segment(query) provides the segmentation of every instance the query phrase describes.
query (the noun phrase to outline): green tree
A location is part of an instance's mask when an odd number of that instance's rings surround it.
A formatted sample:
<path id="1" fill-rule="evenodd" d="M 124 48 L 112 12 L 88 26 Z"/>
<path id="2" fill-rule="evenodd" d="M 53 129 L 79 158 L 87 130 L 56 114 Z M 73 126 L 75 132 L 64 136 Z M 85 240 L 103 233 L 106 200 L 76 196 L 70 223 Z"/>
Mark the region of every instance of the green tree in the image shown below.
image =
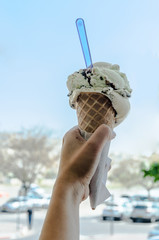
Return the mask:
<path id="1" fill-rule="evenodd" d="M 157 162 L 155 162 L 151 164 L 149 168 L 150 169 L 142 169 L 142 170 L 144 173 L 144 178 L 148 177 L 152 177 L 154 181 L 155 182 L 159 181 L 159 163 Z"/>

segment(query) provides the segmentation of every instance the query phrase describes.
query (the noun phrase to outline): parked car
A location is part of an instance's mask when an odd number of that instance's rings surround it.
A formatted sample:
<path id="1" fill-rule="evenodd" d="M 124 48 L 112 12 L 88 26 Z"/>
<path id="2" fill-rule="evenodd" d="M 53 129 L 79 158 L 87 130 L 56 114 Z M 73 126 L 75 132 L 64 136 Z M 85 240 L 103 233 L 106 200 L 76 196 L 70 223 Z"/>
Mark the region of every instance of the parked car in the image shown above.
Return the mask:
<path id="1" fill-rule="evenodd" d="M 137 194 L 139 195 L 135 194 L 137 195 L 132 195 L 131 197 L 131 201 L 149 201 L 149 199 L 147 195 L 141 195 Z"/>
<path id="2" fill-rule="evenodd" d="M 131 213 L 130 218 L 131 218 L 133 222 L 135 222 L 139 220 L 146 221 L 154 222 L 158 220 L 159 218 L 159 204 L 155 202 L 150 202 L 138 201 L 135 203 L 133 203 L 133 209 Z"/>
<path id="3" fill-rule="evenodd" d="M 33 193 L 39 196 L 41 196 L 45 194 L 44 189 L 35 184 L 31 184 L 28 192 L 29 192 Z"/>
<path id="4" fill-rule="evenodd" d="M 41 195 L 31 192 L 28 192 L 27 197 L 31 199 L 32 201 L 33 207 L 34 209 L 38 209 L 47 208 L 49 204 L 51 196 L 47 194 Z"/>
<path id="5" fill-rule="evenodd" d="M 159 200 L 159 198 L 157 197 L 145 195 L 137 194 L 139 195 L 135 194 L 137 195 L 133 195 L 130 197 L 131 201 L 153 201 L 158 202 Z"/>
<path id="6" fill-rule="evenodd" d="M 50 203 L 51 196 L 50 195 L 46 197 L 45 196 L 43 203 L 43 208 L 48 208 L 48 207 Z"/>
<path id="7" fill-rule="evenodd" d="M 32 203 L 33 208 L 36 209 L 41 209 L 43 206 L 44 199 L 43 201 L 44 198 L 41 196 L 30 194 L 27 195 L 27 196 L 30 200 Z"/>
<path id="8" fill-rule="evenodd" d="M 159 234 L 158 236 L 148 237 L 148 239 L 146 240 L 159 240 Z"/>
<path id="9" fill-rule="evenodd" d="M 20 197 L 14 198 L 9 199 L 8 201 L 1 206 L 1 211 L 4 212 L 9 212 L 13 213 L 18 212 L 24 212 L 33 207 L 32 200 L 27 197 L 21 196 Z"/>
<path id="10" fill-rule="evenodd" d="M 106 205 L 105 209 L 103 210 L 102 217 L 103 220 L 112 219 L 116 220 L 120 220 L 129 218 L 130 215 L 132 210 L 132 206 L 130 202 L 128 201 L 123 201 L 117 200 L 119 201 L 111 202 L 107 202 Z"/>
<path id="11" fill-rule="evenodd" d="M 43 189 L 37 185 L 36 184 L 32 184 L 28 187 L 23 184 L 19 190 L 19 196 L 24 196 L 28 194 L 33 194 L 37 196 L 41 196 L 45 194 L 45 193 L 44 189 Z"/>
<path id="12" fill-rule="evenodd" d="M 156 225 L 149 233 L 149 238 L 155 236 L 159 236 L 159 225 Z"/>

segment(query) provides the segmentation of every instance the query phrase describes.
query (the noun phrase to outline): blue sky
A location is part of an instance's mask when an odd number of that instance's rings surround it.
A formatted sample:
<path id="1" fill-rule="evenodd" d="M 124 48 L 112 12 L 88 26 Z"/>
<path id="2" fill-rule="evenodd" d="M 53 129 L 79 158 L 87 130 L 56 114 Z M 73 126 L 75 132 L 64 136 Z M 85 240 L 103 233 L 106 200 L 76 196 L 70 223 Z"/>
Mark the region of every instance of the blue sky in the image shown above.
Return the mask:
<path id="1" fill-rule="evenodd" d="M 159 27 L 159 0 L 139 0 L 141 1 L 114 0 L 110 1 L 106 0 L 76 1 L 26 0 L 0 0 L 0 7 L 0 111 L 1 115 L 0 120 L 0 131 L 6 130 L 11 131 L 19 130 L 23 127 L 28 128 L 36 126 L 43 126 L 47 128 L 52 129 L 57 137 L 61 137 L 68 129 L 77 124 L 76 113 L 69 107 L 67 94 L 66 81 L 68 75 L 81 68 L 85 68 L 85 65 L 81 49 L 75 24 L 76 18 L 81 17 L 85 20 L 86 28 L 93 62 L 103 61 L 120 64 L 121 70 L 126 73 L 133 91 L 131 102 L 131 110 L 127 119 L 116 129 L 117 135 L 116 139 L 112 144 L 112 150 L 117 151 L 140 152 L 147 152 L 155 150 L 159 139 L 159 125 Z"/>

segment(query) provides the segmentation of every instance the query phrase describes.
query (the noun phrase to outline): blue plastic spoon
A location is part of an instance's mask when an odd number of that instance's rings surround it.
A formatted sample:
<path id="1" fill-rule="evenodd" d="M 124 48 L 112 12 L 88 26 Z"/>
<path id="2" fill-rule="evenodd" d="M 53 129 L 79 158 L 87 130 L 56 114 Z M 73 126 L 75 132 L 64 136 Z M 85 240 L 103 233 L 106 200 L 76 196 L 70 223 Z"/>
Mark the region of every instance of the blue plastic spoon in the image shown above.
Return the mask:
<path id="1" fill-rule="evenodd" d="M 85 26 L 84 21 L 82 18 L 78 18 L 76 21 L 76 24 L 77 28 L 80 41 L 84 57 L 85 60 L 86 68 L 91 68 L 93 67 L 90 51 L 87 37 L 86 30 Z"/>

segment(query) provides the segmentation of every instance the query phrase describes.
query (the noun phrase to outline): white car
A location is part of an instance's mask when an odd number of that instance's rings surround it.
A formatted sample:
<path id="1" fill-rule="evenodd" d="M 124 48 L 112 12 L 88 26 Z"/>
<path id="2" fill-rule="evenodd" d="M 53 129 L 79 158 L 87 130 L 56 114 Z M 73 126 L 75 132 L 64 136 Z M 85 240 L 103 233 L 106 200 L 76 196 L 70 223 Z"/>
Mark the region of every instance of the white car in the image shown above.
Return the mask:
<path id="1" fill-rule="evenodd" d="M 50 195 L 46 197 L 43 199 L 43 208 L 46 208 L 47 209 L 50 203 L 51 196 Z"/>
<path id="2" fill-rule="evenodd" d="M 146 202 L 140 201 L 142 202 L 137 201 L 137 202 L 133 204 L 133 209 L 131 213 L 130 218 L 131 218 L 133 222 L 135 222 L 139 220 L 146 221 L 154 222 L 158 220 L 159 220 L 159 204 L 155 202 Z"/>
<path id="3" fill-rule="evenodd" d="M 46 195 L 38 195 L 34 193 L 29 192 L 27 196 L 28 196 L 28 197 L 32 202 L 34 210 L 35 209 L 37 209 L 48 208 L 51 196 L 49 195 L 44 194 Z"/>
<path id="4" fill-rule="evenodd" d="M 148 240 L 159 240 L 159 234 L 158 236 L 154 236 L 147 239 Z"/>
<path id="5" fill-rule="evenodd" d="M 130 202 L 120 201 L 121 200 L 117 201 L 117 200 L 114 202 L 107 202 L 106 205 L 105 209 L 103 210 L 102 217 L 103 220 L 112 219 L 116 220 L 120 220 L 124 219 L 129 218 L 130 215 L 132 210 L 132 206 Z"/>
<path id="6" fill-rule="evenodd" d="M 8 201 L 1 206 L 1 211 L 4 212 L 16 213 L 17 212 L 25 212 L 29 209 L 32 209 L 33 205 L 31 200 L 27 197 L 19 196 L 21 197 L 13 198 L 9 199 Z"/>
<path id="7" fill-rule="evenodd" d="M 149 238 L 155 236 L 159 236 L 159 225 L 156 225 L 149 233 Z"/>

